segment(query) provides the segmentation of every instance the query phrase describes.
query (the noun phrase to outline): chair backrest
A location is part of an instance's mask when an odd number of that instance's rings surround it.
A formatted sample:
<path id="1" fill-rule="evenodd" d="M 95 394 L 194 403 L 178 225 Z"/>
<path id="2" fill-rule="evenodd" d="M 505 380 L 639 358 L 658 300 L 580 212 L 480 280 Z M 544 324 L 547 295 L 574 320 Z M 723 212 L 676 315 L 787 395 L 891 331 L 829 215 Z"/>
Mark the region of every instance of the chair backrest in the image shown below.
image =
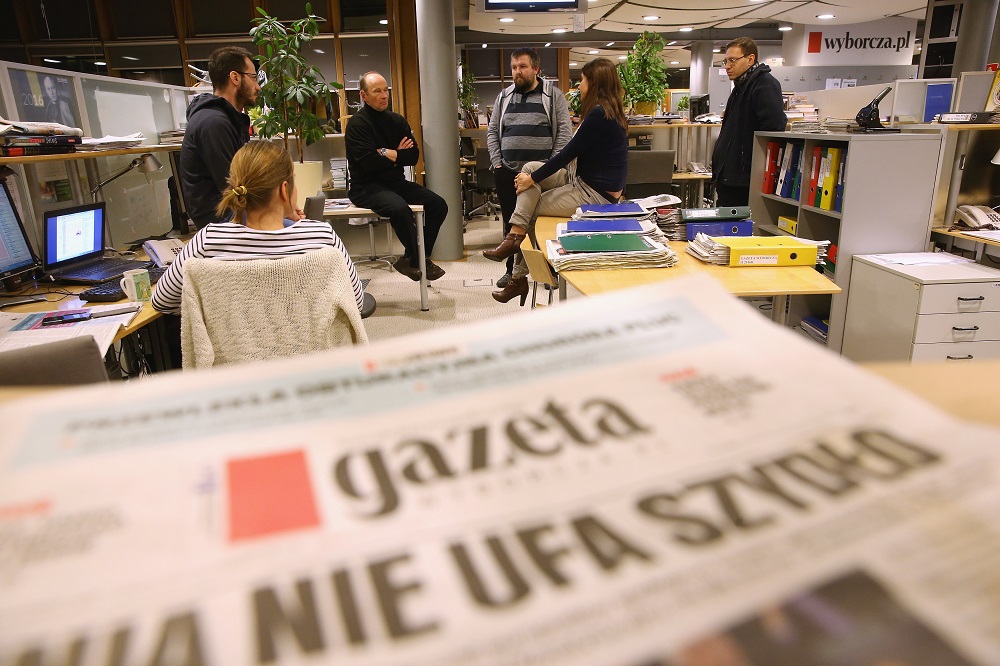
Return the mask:
<path id="1" fill-rule="evenodd" d="M 242 260 L 190 259 L 183 266 L 182 309 L 182 364 L 185 369 L 247 362 L 298 355 L 345 345 L 368 342 L 352 288 L 346 262 L 341 253 L 329 247 L 283 258 Z"/>
<path id="2" fill-rule="evenodd" d="M 86 335 L 13 350 L 0 353 L 0 385 L 13 386 L 58 385 L 72 385 L 109 381 L 100 350 L 94 338 Z"/>
<path id="3" fill-rule="evenodd" d="M 671 183 L 674 170 L 675 150 L 660 150 L 636 151 L 628 151 L 628 156 L 626 180 L 626 185 L 633 184 L 660 184 L 665 185 Z"/>
<path id="4" fill-rule="evenodd" d="M 307 219 L 320 221 L 324 219 L 324 209 L 326 197 L 319 195 L 307 197 L 303 209 L 304 214 Z"/>
<path id="5" fill-rule="evenodd" d="M 535 282 L 548 285 L 552 287 L 557 287 L 557 282 L 553 275 L 546 257 L 543 251 L 521 247 L 521 252 L 528 267 L 530 278 Z"/>
<path id="6" fill-rule="evenodd" d="M 495 189 L 495 177 L 490 167 L 492 166 L 489 150 L 481 147 L 476 152 L 476 185 L 475 189 L 478 191 L 487 191 Z"/>

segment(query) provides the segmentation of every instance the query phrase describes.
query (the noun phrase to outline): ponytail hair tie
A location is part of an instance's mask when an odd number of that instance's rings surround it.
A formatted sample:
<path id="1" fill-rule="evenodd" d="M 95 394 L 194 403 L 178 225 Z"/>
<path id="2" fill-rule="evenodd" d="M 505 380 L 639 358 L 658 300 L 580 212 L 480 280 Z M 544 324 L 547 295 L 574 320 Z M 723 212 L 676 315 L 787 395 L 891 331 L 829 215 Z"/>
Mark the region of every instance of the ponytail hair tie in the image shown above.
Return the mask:
<path id="1" fill-rule="evenodd" d="M 247 189 L 244 185 L 239 185 L 233 188 L 234 193 L 240 196 L 245 196 L 247 193 Z"/>

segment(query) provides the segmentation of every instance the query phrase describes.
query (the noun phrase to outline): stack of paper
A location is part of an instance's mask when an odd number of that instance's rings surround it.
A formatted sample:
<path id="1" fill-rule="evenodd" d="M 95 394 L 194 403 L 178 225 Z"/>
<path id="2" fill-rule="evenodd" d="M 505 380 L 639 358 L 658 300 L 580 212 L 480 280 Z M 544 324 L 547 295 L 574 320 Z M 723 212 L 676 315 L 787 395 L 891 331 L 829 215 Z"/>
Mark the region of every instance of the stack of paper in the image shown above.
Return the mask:
<path id="1" fill-rule="evenodd" d="M 83 132 L 81 128 L 70 127 L 59 123 L 39 122 L 13 121 L 0 118 L 0 135 L 46 135 L 83 136 Z"/>
<path id="2" fill-rule="evenodd" d="M 163 145 L 182 145 L 185 131 L 182 127 L 168 130 L 159 133 L 159 143 Z"/>
<path id="3" fill-rule="evenodd" d="M 688 253 L 705 262 L 733 266 L 811 266 L 824 263 L 830 243 L 826 240 L 818 241 L 790 236 L 712 237 L 705 234 L 698 234 L 687 246 Z"/>
<path id="4" fill-rule="evenodd" d="M 820 122 L 820 127 L 831 132 L 843 132 L 847 131 L 852 127 L 858 127 L 856 120 L 852 118 L 846 118 L 826 117 Z"/>
<path id="5" fill-rule="evenodd" d="M 552 266 L 558 271 L 574 269 L 605 269 L 670 267 L 677 263 L 677 255 L 670 247 L 649 237 L 640 234 L 612 233 L 594 234 L 567 234 L 555 240 L 546 241 L 547 255 Z"/>
<path id="6" fill-rule="evenodd" d="M 107 135 L 101 138 L 84 137 L 81 145 L 77 146 L 77 150 L 87 150 L 91 151 L 110 150 L 118 150 L 136 147 L 140 145 L 145 141 L 145 137 L 140 131 L 134 134 L 123 136 L 113 136 Z"/>
<path id="7" fill-rule="evenodd" d="M 607 217 L 639 217 L 650 214 L 648 210 L 643 208 L 640 204 L 629 201 L 618 203 L 596 204 L 582 204 L 576 211 L 573 219 Z"/>

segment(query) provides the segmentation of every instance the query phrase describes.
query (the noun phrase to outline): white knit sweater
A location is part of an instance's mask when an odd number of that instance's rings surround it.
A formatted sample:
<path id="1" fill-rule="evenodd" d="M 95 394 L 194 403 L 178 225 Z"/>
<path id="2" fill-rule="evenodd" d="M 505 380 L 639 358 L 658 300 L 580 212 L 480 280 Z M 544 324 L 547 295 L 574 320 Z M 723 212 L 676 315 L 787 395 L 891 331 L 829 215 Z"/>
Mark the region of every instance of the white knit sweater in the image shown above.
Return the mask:
<path id="1" fill-rule="evenodd" d="M 367 336 L 358 310 L 345 260 L 336 249 L 328 247 L 299 255 L 274 259 L 228 260 L 191 258 L 184 264 L 181 314 L 183 367 L 187 369 L 249 362 L 296 355 L 357 343 L 367 344 Z"/>

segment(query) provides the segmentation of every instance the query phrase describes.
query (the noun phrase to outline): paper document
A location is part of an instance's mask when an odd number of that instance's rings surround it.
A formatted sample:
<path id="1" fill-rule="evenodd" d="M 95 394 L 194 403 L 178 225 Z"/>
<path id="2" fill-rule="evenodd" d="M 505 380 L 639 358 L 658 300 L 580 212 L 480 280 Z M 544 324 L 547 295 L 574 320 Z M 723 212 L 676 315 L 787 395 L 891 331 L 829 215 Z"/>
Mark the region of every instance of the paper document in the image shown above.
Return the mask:
<path id="1" fill-rule="evenodd" d="M 78 322 L 43 327 L 42 320 L 48 316 L 58 314 L 67 314 L 90 311 L 95 312 L 120 308 L 120 304 L 109 305 L 35 313 L 20 314 L 0 312 L 0 351 L 15 349 L 86 335 L 92 336 L 97 343 L 102 355 L 106 354 L 121 328 L 128 325 L 138 313 L 138 309 L 132 312 L 112 316 L 100 317 Z"/>
<path id="2" fill-rule="evenodd" d="M 1000 663 L 1000 511 L 1000 431 L 963 423 L 816 346 L 802 335 L 776 326 L 704 275 L 564 303 L 553 308 L 293 359 L 143 379 L 140 400 L 133 385 L 100 385 L 47 396 L 0 405 L 0 662 L 7 664 L 300 664 L 450 666 L 705 664 L 704 654 L 725 655 L 726 664 L 934 664 L 990 666 Z"/>
<path id="3" fill-rule="evenodd" d="M 946 252 L 918 252 L 916 253 L 902 253 L 882 254 L 872 255 L 872 257 L 888 264 L 907 265 L 924 265 L 968 263 L 973 261 L 971 258 L 967 258 L 954 254 Z"/>

